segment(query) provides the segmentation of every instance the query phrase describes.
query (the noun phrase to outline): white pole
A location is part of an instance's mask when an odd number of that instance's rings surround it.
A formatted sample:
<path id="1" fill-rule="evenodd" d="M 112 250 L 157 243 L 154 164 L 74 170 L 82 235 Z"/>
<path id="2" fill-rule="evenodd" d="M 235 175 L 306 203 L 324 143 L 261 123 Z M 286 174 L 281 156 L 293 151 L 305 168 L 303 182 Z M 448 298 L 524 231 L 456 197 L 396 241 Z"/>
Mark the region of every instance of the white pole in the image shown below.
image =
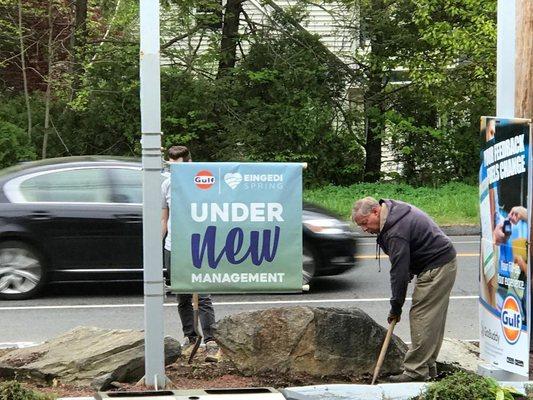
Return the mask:
<path id="1" fill-rule="evenodd" d="M 163 311 L 164 291 L 162 267 L 162 250 L 160 224 L 161 218 L 161 136 L 160 103 L 159 0 L 140 0 L 140 102 L 141 110 L 143 185 L 143 246 L 144 288 L 145 336 L 145 385 L 157 388 L 164 388 L 166 383 L 164 359 L 164 332 Z"/>
<path id="2" fill-rule="evenodd" d="M 497 8 L 497 82 L 496 116 L 501 117 L 510 118 L 514 118 L 515 88 L 515 53 L 516 31 L 516 20 L 515 16 L 516 4 L 516 0 L 498 0 Z"/>

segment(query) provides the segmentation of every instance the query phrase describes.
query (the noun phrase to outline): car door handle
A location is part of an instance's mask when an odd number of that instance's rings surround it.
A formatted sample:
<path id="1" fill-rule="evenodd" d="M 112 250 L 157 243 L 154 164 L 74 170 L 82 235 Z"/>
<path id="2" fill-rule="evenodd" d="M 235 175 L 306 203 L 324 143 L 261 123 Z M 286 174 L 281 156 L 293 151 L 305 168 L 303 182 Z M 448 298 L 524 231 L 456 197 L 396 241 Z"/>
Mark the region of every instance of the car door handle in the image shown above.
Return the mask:
<path id="1" fill-rule="evenodd" d="M 135 223 L 142 222 L 142 217 L 136 214 L 115 214 L 115 218 L 120 221 L 124 223 Z"/>
<path id="2" fill-rule="evenodd" d="M 33 220 L 49 220 L 53 217 L 52 216 L 49 212 L 43 211 L 35 211 L 30 214 L 30 218 Z"/>

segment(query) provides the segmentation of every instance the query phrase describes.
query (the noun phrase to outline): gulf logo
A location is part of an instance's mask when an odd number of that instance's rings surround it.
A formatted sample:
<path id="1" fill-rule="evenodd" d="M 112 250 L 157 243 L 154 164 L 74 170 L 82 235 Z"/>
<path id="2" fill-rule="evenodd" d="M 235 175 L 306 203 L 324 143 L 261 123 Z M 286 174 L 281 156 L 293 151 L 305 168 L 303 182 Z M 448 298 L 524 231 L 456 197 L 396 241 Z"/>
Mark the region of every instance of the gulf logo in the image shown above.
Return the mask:
<path id="1" fill-rule="evenodd" d="M 501 313 L 501 324 L 505 339 L 511 344 L 515 344 L 518 340 L 520 336 L 522 323 L 522 318 L 521 314 L 520 307 L 516 299 L 512 296 L 508 296 L 504 301 Z"/>
<path id="2" fill-rule="evenodd" d="M 206 190 L 211 188 L 215 182 L 215 178 L 211 172 L 207 170 L 201 170 L 196 174 L 194 178 L 194 182 L 199 189 L 201 189 Z"/>

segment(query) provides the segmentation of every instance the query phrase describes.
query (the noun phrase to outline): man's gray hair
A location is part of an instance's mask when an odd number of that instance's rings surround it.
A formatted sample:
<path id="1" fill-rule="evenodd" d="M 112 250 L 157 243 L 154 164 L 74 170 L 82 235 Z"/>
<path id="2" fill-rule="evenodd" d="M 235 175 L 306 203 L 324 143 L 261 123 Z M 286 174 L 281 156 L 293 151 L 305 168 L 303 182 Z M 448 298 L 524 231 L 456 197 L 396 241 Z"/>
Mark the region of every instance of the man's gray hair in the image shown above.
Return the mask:
<path id="1" fill-rule="evenodd" d="M 366 197 L 356 201 L 353 206 L 352 211 L 352 220 L 355 220 L 355 215 L 365 216 L 369 215 L 372 211 L 374 207 L 379 206 L 379 202 L 375 198 L 371 197 Z"/>

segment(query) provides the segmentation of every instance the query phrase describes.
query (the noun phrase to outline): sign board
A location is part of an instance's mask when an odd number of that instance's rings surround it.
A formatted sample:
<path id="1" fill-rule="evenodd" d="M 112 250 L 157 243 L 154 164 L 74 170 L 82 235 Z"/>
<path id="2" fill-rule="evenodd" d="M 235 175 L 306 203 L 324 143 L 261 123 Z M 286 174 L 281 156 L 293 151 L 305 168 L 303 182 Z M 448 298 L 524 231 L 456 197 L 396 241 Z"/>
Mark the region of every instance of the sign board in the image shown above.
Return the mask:
<path id="1" fill-rule="evenodd" d="M 480 214 L 481 224 L 480 290 L 480 357 L 500 369 L 527 376 L 529 368 L 529 301 L 530 295 L 528 246 L 530 234 L 529 203 L 531 186 L 530 179 L 530 121 L 523 119 L 506 119 L 494 117 L 481 117 L 481 163 L 479 177 Z"/>
<path id="2" fill-rule="evenodd" d="M 171 203 L 170 210 L 172 230 L 171 271 L 171 291 L 179 293 L 238 293 L 261 292 L 297 292 L 302 290 L 302 163 L 184 163 L 171 164 Z"/>

